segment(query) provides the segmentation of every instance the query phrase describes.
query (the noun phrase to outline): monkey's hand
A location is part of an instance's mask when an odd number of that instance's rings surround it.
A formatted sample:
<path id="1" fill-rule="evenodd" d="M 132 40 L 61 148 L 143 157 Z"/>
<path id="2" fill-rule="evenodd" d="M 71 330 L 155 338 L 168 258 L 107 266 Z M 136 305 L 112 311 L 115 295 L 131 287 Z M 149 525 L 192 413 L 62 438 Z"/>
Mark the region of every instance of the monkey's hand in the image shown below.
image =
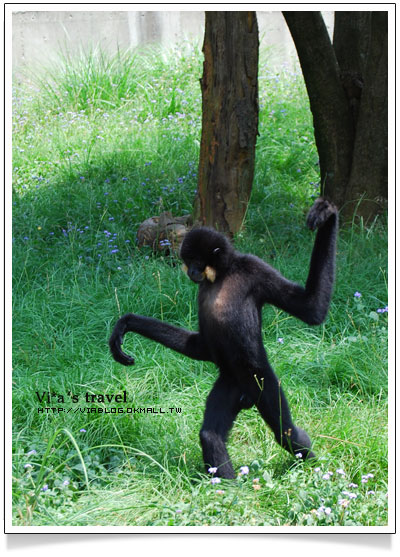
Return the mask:
<path id="1" fill-rule="evenodd" d="M 333 215 L 337 216 L 337 210 L 336 206 L 327 200 L 323 198 L 318 198 L 314 203 L 309 212 L 307 218 L 307 225 L 309 229 L 314 230 L 323 226 L 327 222 L 329 218 Z"/>
<path id="2" fill-rule="evenodd" d="M 109 344 L 110 350 L 114 359 L 118 362 L 126 366 L 133 365 L 135 362 L 133 358 L 122 351 L 121 347 L 123 343 L 123 338 L 126 331 L 126 327 L 123 321 L 120 319 L 115 326 L 111 336 L 109 340 Z"/>

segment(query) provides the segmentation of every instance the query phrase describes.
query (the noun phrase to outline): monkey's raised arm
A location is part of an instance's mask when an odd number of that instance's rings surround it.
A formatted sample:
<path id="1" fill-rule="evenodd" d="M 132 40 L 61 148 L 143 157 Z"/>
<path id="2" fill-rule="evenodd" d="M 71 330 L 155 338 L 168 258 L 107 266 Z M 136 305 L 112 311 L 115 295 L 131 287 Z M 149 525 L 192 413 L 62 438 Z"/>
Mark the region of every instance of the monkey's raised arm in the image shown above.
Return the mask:
<path id="1" fill-rule="evenodd" d="M 121 347 L 125 333 L 130 332 L 135 332 L 159 343 L 193 359 L 200 360 L 209 360 L 209 355 L 207 350 L 199 333 L 189 331 L 163 322 L 157 319 L 151 318 L 129 313 L 123 316 L 117 321 L 109 341 L 110 350 L 115 360 L 120 363 L 127 366 L 134 364 L 134 359 L 122 351 Z"/>
<path id="2" fill-rule="evenodd" d="M 328 311 L 332 293 L 335 274 L 336 243 L 338 224 L 338 215 L 336 207 L 325 199 L 319 198 L 315 202 L 307 217 L 307 225 L 311 230 L 318 229 L 312 253 L 309 272 L 305 288 L 282 277 L 278 272 L 271 270 L 264 286 L 265 301 L 278 307 L 311 325 L 321 324 L 324 320 Z"/>

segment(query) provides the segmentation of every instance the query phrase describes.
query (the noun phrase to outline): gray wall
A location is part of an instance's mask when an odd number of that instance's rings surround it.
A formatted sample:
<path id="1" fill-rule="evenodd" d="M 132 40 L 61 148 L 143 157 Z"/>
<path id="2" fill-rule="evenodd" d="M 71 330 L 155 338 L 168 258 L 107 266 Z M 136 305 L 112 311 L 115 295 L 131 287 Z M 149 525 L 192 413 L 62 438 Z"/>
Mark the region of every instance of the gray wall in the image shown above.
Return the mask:
<path id="1" fill-rule="evenodd" d="M 115 52 L 118 47 L 123 49 L 149 43 L 158 43 L 169 45 L 187 39 L 197 39 L 201 45 L 204 29 L 204 12 L 179 11 L 181 12 L 99 11 L 88 12 L 82 11 L 37 11 L 21 12 L 15 11 L 12 16 L 12 57 L 14 71 L 25 67 L 46 66 L 47 62 L 56 58 L 61 48 L 70 52 L 91 45 L 100 45 L 105 51 Z M 257 11 L 261 46 L 273 46 L 271 62 L 277 64 L 292 60 L 296 56 L 295 49 L 281 12 L 267 12 Z M 333 27 L 333 12 L 322 12 L 329 29 Z"/>

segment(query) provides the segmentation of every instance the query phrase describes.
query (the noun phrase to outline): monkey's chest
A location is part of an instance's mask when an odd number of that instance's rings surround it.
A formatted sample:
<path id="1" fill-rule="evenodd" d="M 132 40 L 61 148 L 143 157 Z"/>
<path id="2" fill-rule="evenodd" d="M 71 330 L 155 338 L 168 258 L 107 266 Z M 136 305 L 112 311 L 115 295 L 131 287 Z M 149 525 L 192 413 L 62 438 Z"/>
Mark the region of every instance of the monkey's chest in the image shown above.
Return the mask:
<path id="1" fill-rule="evenodd" d="M 233 277 L 231 280 L 227 280 L 220 284 L 212 285 L 199 294 L 199 320 L 203 330 L 227 334 L 234 336 L 240 334 L 244 327 L 257 327 L 257 311 L 251 297 L 244 291 Z"/>
<path id="2" fill-rule="evenodd" d="M 210 287 L 199 295 L 199 316 L 204 322 L 210 325 L 214 322 L 222 325 L 226 322 L 231 320 L 235 311 L 234 297 L 227 284 L 223 283 L 222 285 Z"/>
<path id="3" fill-rule="evenodd" d="M 218 367 L 226 369 L 234 368 L 242 362 L 254 361 L 253 355 L 258 353 L 258 340 L 260 336 L 260 321 L 257 309 L 251 299 L 242 297 L 236 300 L 229 297 L 225 301 L 222 295 L 214 298 L 208 298 L 207 303 L 202 306 L 199 315 L 199 324 L 200 332 L 208 348 L 213 360 Z"/>

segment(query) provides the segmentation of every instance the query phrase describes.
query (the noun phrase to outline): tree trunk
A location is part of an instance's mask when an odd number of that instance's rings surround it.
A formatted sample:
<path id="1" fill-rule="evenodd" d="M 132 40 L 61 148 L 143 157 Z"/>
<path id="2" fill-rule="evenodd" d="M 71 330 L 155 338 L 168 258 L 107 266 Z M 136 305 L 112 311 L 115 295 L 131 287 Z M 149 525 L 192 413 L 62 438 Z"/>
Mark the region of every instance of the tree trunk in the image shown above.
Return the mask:
<path id="1" fill-rule="evenodd" d="M 324 21 L 320 12 L 283 12 L 296 47 L 309 98 L 313 121 L 316 144 L 319 156 L 321 183 L 321 193 L 340 206 L 344 204 L 348 181 L 350 177 L 354 136 L 351 113 L 340 77 L 340 70 Z"/>
<path id="2" fill-rule="evenodd" d="M 349 104 L 353 119 L 353 129 L 355 133 L 359 110 L 359 106 L 363 87 L 366 64 L 368 55 L 370 32 L 371 12 L 335 12 L 335 23 L 333 41 L 333 47 L 340 70 L 340 78 Z"/>
<path id="3" fill-rule="evenodd" d="M 341 209 L 341 217 L 349 221 L 356 213 L 368 220 L 383 208 L 387 197 L 387 12 L 336 12 L 333 45 L 330 41 L 321 12 L 283 12 L 295 44 L 308 92 L 314 125 L 316 144 L 320 160 L 321 182 L 321 193 L 336 203 Z"/>
<path id="4" fill-rule="evenodd" d="M 343 210 L 343 217 L 348 221 L 355 212 L 367 218 L 375 215 L 381 208 L 386 206 L 388 197 L 388 103 L 387 99 L 388 89 L 388 44 L 387 31 L 388 27 L 387 12 L 372 12 L 371 17 L 371 29 L 369 53 L 365 69 L 363 92 L 361 97 L 354 144 L 352 168 L 348 188 L 351 193 Z"/>
<path id="5" fill-rule="evenodd" d="M 250 195 L 254 172 L 255 148 L 258 126 L 258 26 L 255 12 L 206 12 L 205 35 L 203 49 L 204 57 L 203 76 L 201 80 L 202 98 L 202 129 L 198 181 L 198 190 L 194 210 L 194 219 L 204 225 L 210 225 L 231 236 L 239 230 L 243 221 Z"/>
<path id="6" fill-rule="evenodd" d="M 333 41 L 333 46 L 335 53 L 341 72 L 351 72 L 356 75 L 360 76 L 364 75 L 368 53 L 370 33 L 371 16 L 371 12 L 345 12 L 339 11 L 335 13 L 335 21 Z"/>

